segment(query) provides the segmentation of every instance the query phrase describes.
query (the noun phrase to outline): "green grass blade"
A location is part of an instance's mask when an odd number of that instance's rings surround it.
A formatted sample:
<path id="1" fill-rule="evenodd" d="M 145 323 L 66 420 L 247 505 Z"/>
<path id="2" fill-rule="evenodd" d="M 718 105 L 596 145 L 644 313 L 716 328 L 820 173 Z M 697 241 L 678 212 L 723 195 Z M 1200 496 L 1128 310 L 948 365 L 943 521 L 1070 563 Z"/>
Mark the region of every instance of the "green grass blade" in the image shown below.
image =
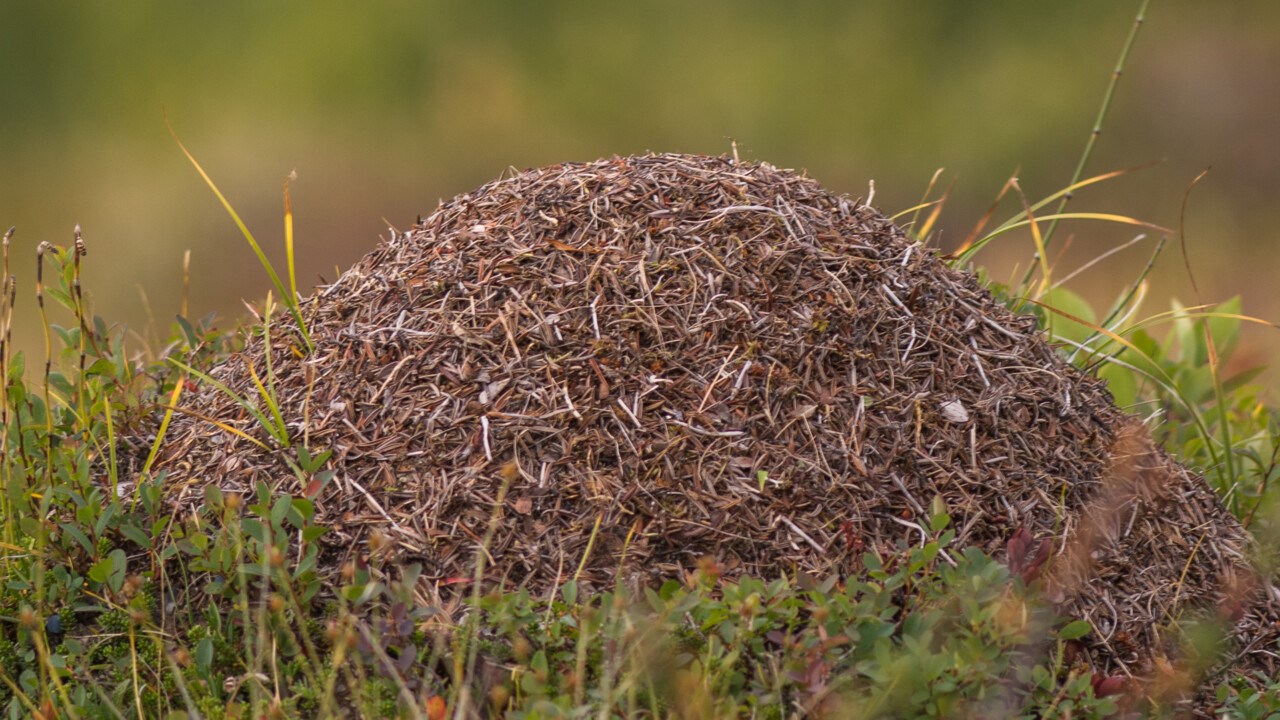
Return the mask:
<path id="1" fill-rule="evenodd" d="M 166 116 L 165 122 L 174 140 L 230 216 L 248 243 L 279 294 L 288 298 L 287 305 L 309 350 L 313 347 L 295 295 L 290 295 L 274 268 L 253 235 L 234 208 L 200 164 L 179 138 Z"/>

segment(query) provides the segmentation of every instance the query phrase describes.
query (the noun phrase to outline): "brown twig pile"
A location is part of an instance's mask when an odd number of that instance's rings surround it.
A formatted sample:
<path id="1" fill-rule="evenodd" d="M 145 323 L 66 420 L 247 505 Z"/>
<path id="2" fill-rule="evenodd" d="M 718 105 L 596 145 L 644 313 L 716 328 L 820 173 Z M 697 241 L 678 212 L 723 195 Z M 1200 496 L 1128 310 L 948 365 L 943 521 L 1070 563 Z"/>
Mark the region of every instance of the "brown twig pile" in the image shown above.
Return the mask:
<path id="1" fill-rule="evenodd" d="M 858 573 L 864 551 L 890 555 L 926 539 L 934 499 L 940 497 L 954 520 L 956 544 L 1002 553 L 1013 537 L 1026 570 L 1042 539 L 1064 611 L 1093 621 L 1092 662 L 1105 672 L 1145 673 L 1170 644 L 1170 623 L 1195 607 L 1215 605 L 1247 575 L 1247 536 L 1200 480 L 1132 438 L 1119 458 L 1113 450 L 1132 421 L 1115 407 L 1102 383 L 1073 369 L 1040 337 L 1034 319 L 1009 313 L 969 276 L 951 269 L 871 208 L 791 171 L 708 156 L 652 155 L 542 168 L 500 179 L 443 205 L 409 232 L 399 233 L 309 300 L 305 311 L 316 352 L 300 361 L 285 346 L 283 324 L 272 343 L 274 388 L 293 436 L 314 450 L 333 449 L 336 478 L 318 497 L 320 517 L 346 555 L 364 553 L 372 533 L 385 533 L 397 563 L 420 562 L 427 597 L 453 578 L 468 577 L 504 484 L 510 482 L 489 549 L 495 579 L 539 593 L 574 577 L 591 586 L 678 576 L 709 555 L 729 574 Z M 174 421 L 163 459 L 179 508 L 202 503 L 205 485 L 245 494 L 263 480 L 281 494 L 305 491 L 280 457 L 189 414 Z M 182 399 L 187 410 L 228 423 L 270 445 L 272 441 L 243 409 L 217 389 L 205 385 Z M 267 374 L 261 337 L 212 375 L 246 398 L 257 397 L 251 372 Z M 1243 614 L 1242 635 L 1255 638 L 1275 611 L 1254 609 Z M 1268 668 L 1271 656 L 1254 647 L 1253 662 Z"/>

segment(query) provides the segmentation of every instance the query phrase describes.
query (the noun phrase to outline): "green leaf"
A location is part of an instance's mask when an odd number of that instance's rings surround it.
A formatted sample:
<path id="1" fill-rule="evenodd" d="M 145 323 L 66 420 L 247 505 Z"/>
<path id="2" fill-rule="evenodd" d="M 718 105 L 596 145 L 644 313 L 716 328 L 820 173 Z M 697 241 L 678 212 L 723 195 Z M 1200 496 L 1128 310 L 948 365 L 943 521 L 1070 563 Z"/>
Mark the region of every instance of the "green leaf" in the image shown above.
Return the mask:
<path id="1" fill-rule="evenodd" d="M 112 563 L 111 573 L 106 582 L 114 592 L 120 592 L 126 576 L 127 566 L 127 557 L 124 551 L 118 548 L 113 550 L 109 557 Z"/>
<path id="2" fill-rule="evenodd" d="M 270 511 L 270 518 L 273 529 L 279 530 L 292 505 L 290 496 L 280 496 L 273 505 Z"/>
<path id="3" fill-rule="evenodd" d="M 28 516 L 23 516 L 19 521 L 19 526 L 22 532 L 29 538 L 33 540 L 37 539 L 43 536 L 43 526 L 36 520 L 32 517 Z"/>
<path id="4" fill-rule="evenodd" d="M 85 377 L 100 376 L 111 377 L 114 373 L 115 367 L 110 361 L 104 358 L 99 358 L 92 363 L 85 371 Z"/>
<path id="5" fill-rule="evenodd" d="M 1224 362 L 1232 356 L 1238 343 L 1242 320 L 1236 317 L 1211 317 L 1206 319 L 1220 361 Z M 1242 310 L 1241 297 L 1237 295 L 1213 308 L 1211 312 L 1232 315 L 1240 315 Z"/>
<path id="6" fill-rule="evenodd" d="M 1121 408 L 1130 408 L 1137 402 L 1137 383 L 1134 376 L 1134 371 L 1114 363 L 1105 363 L 1099 369 L 1097 373 L 1100 378 L 1104 380 L 1116 403 Z"/>
<path id="7" fill-rule="evenodd" d="M 103 508 L 103 512 L 98 518 L 94 528 L 95 536 L 100 537 L 103 535 L 110 522 L 114 519 L 118 511 L 119 506 L 115 504 L 111 504 Z"/>
<path id="8" fill-rule="evenodd" d="M 245 518 L 241 523 L 241 528 L 246 535 L 257 540 L 264 542 L 267 536 L 265 527 L 260 521 L 250 518 Z"/>
<path id="9" fill-rule="evenodd" d="M 309 500 L 305 498 L 294 498 L 292 501 L 292 511 L 289 516 L 291 521 L 295 521 L 296 527 L 301 527 L 304 522 L 310 520 L 314 515 L 315 511 L 314 504 Z"/>
<path id="10" fill-rule="evenodd" d="M 181 329 L 189 347 L 196 347 L 199 343 L 197 336 L 189 321 L 181 315 L 177 315 L 176 320 Z"/>
<path id="11" fill-rule="evenodd" d="M 951 518 L 947 511 L 947 507 L 945 501 L 940 494 L 935 495 L 931 504 L 930 527 L 933 532 L 938 532 L 946 528 L 951 523 Z"/>
<path id="12" fill-rule="evenodd" d="M 214 645 L 211 637 L 204 637 L 196 644 L 194 656 L 197 667 L 203 672 L 207 672 L 211 670 L 214 654 Z"/>
<path id="13" fill-rule="evenodd" d="M 1059 630 L 1059 637 L 1064 640 L 1072 640 L 1077 639 L 1089 634 L 1093 631 L 1092 625 L 1087 620 L 1076 620 L 1068 624 Z"/>
<path id="14" fill-rule="evenodd" d="M 93 564 L 87 573 L 90 580 L 100 584 L 105 584 L 112 573 L 114 558 L 114 552 L 113 554 Z"/>
<path id="15" fill-rule="evenodd" d="M 1079 295 L 1065 288 L 1055 288 L 1047 292 L 1040 298 L 1040 302 L 1063 313 L 1096 325 L 1096 316 L 1092 307 Z M 1052 339 L 1064 339 L 1076 342 L 1082 342 L 1094 332 L 1092 328 L 1056 313 L 1051 310 L 1046 311 L 1045 325 Z"/>
<path id="16" fill-rule="evenodd" d="M 62 523 L 60 526 L 64 533 L 76 540 L 85 550 L 91 557 L 95 554 L 95 549 L 93 544 L 84 532 L 74 525 L 67 523 Z"/>
<path id="17" fill-rule="evenodd" d="M 223 503 L 223 497 L 222 492 L 213 482 L 204 487 L 204 496 L 206 506 L 215 510 L 221 510 Z"/>

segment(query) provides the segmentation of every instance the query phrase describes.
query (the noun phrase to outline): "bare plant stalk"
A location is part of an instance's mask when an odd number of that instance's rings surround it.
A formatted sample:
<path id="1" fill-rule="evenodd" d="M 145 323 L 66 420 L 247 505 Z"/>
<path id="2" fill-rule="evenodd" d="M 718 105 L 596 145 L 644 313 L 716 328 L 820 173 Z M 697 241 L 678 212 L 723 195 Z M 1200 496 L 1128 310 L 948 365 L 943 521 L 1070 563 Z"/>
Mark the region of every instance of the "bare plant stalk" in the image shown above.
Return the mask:
<path id="1" fill-rule="evenodd" d="M 9 407 L 8 388 L 10 335 L 14 295 L 13 288 L 14 280 L 9 271 L 9 252 L 10 240 L 16 228 L 11 227 L 4 235 L 2 240 L 3 254 L 0 264 L 0 275 L 3 279 L 0 289 L 0 456 L 3 460 L 0 464 L 0 480 L 7 488 L 11 472 L 9 451 Z M 11 540 L 12 523 L 4 522 L 6 539 Z M 4 502 L 5 518 L 11 517 L 7 494 Z M 19 434 L 19 445 L 21 449 L 21 434 Z"/>
<path id="2" fill-rule="evenodd" d="M 44 254 L 54 247 L 49 242 L 43 241 L 37 246 L 36 297 L 44 333 L 45 359 L 43 377 L 43 395 L 46 432 L 46 451 L 45 476 L 47 481 L 52 481 L 53 453 L 53 439 L 52 406 L 50 400 L 50 385 L 52 354 L 52 346 L 50 326 L 47 316 L 44 300 L 43 278 Z"/>

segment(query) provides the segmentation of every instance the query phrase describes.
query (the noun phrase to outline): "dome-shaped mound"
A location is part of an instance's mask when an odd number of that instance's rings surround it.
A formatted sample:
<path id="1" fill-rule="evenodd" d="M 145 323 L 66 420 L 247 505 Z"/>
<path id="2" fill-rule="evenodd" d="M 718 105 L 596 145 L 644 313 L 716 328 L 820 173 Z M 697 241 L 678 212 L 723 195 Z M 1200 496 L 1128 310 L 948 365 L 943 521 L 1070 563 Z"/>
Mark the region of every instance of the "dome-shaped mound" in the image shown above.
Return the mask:
<path id="1" fill-rule="evenodd" d="M 1098 381 L 1067 365 L 1041 337 L 1033 319 L 1008 312 L 969 276 L 951 269 L 870 207 L 829 193 L 811 179 L 767 165 L 687 155 L 655 155 L 549 167 L 515 174 L 453 199 L 406 233 L 399 233 L 303 304 L 316 351 L 302 361 L 273 342 L 274 386 L 291 432 L 314 450 L 332 449 L 336 477 L 318 498 L 320 520 L 335 528 L 330 540 L 356 554 L 375 530 L 388 536 L 400 561 L 421 563 L 426 585 L 467 576 L 504 484 L 509 483 L 490 550 L 494 578 L 540 591 L 576 575 L 591 586 L 676 575 L 711 555 L 730 573 L 857 573 L 863 552 L 892 553 L 923 541 L 935 496 L 945 501 L 962 545 L 1000 553 L 1020 529 L 1051 543 L 1072 581 L 1058 583 L 1066 611 L 1095 621 L 1095 663 L 1139 672 L 1157 643 L 1152 623 L 1168 623 L 1196 603 L 1213 602 L 1245 568 L 1247 537 L 1203 483 L 1151 448 Z M 259 480 L 294 496 L 303 491 L 281 458 L 198 418 L 215 418 L 273 444 L 241 406 L 210 386 L 182 398 L 189 414 L 174 420 L 158 469 L 167 469 L 179 506 L 202 502 L 204 485 L 248 493 Z M 247 398 L 267 367 L 259 337 L 212 375 Z M 1134 650 L 1108 641 L 1121 631 L 1133 639 Z M 1088 543 L 1087 552 L 1073 552 L 1071 537 Z"/>

